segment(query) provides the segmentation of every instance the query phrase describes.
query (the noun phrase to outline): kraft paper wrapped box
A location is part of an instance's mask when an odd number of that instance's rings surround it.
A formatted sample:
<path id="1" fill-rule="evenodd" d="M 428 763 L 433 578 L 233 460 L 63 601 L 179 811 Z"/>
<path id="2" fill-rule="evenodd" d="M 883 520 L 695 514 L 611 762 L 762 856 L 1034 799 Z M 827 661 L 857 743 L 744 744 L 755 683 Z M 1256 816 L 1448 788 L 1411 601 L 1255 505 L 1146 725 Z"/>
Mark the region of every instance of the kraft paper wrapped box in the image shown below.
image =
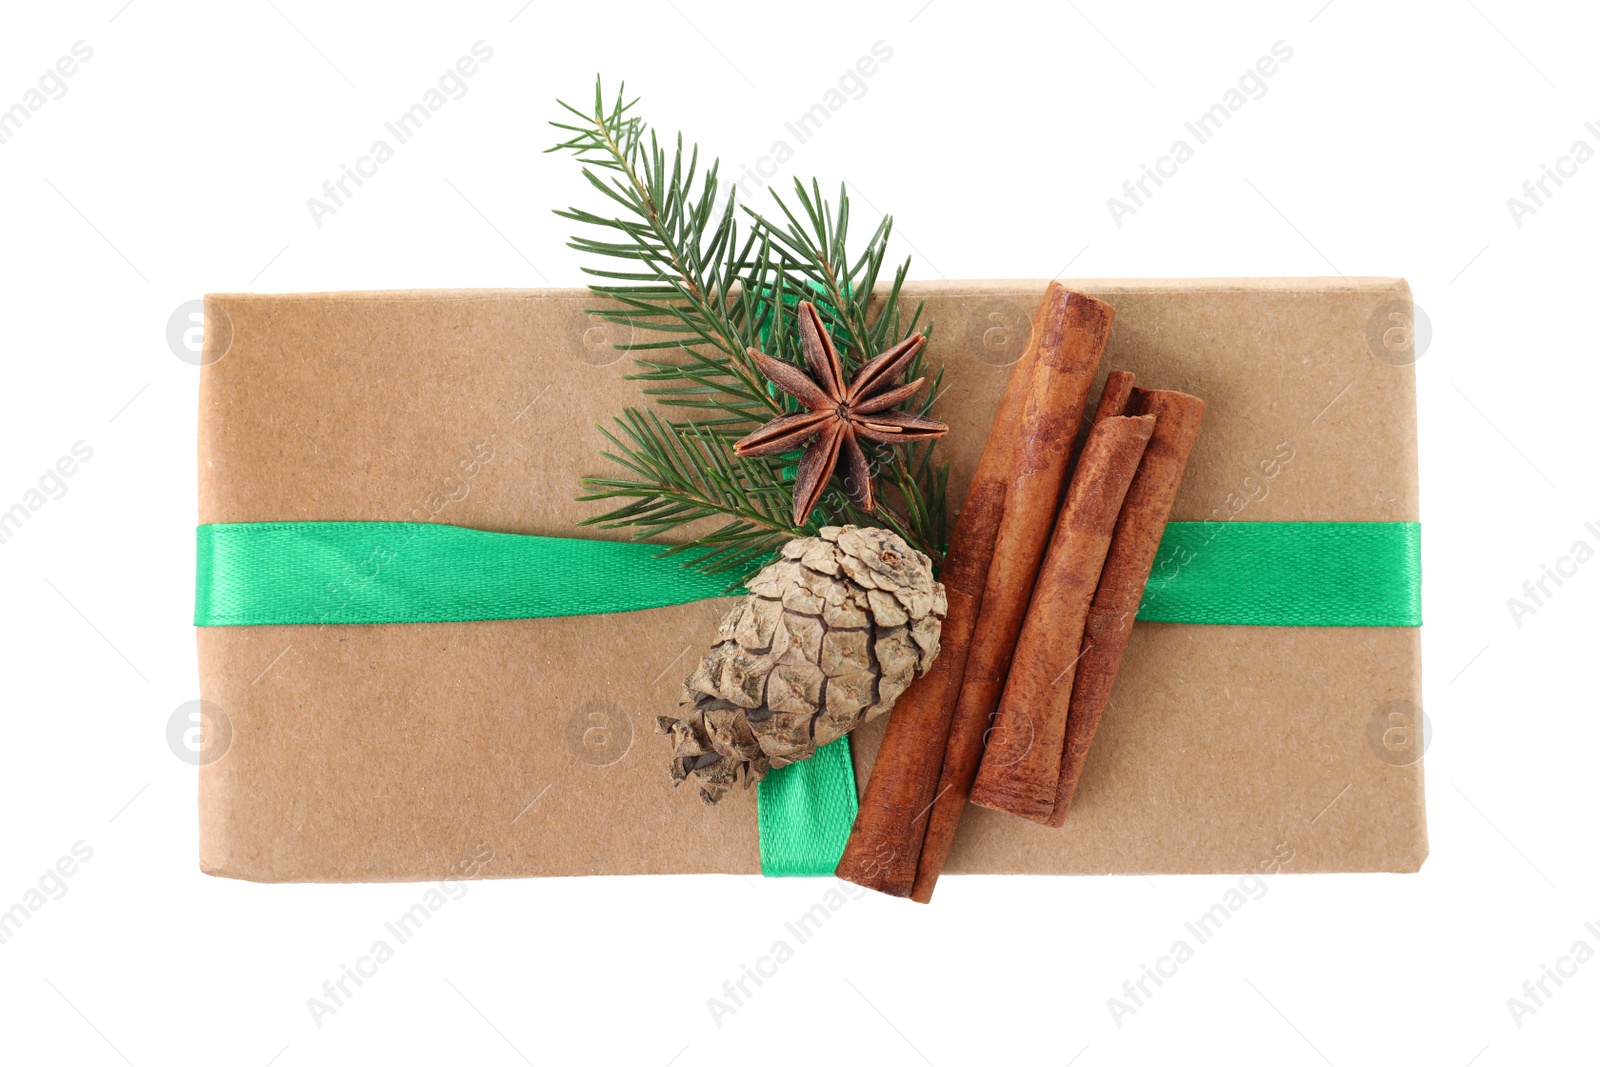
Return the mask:
<path id="1" fill-rule="evenodd" d="M 755 790 L 737 791 L 713 808 L 668 781 L 669 743 L 652 732 L 730 603 L 719 599 L 625 614 L 489 622 L 199 628 L 200 690 L 228 747 L 200 768 L 200 866 L 210 874 L 265 881 L 432 880 L 468 871 L 488 876 L 760 872 Z M 606 537 L 577 523 L 598 509 L 575 501 L 579 476 L 608 473 L 596 425 L 642 400 L 627 357 L 613 348 L 629 331 L 585 315 L 596 299 L 580 289 L 209 296 L 199 418 L 199 522 L 426 521 L 515 533 Z M 1138 623 L 1070 816 L 1061 830 L 969 807 L 947 871 L 1010 874 L 1245 872 L 1279 864 L 1291 871 L 1416 871 L 1427 854 L 1420 739 L 1420 634 L 1416 628 L 1177 625 Z M 1171 518 L 1200 521 L 1417 521 L 1416 432 L 1408 286 L 1393 278 L 1070 282 L 1116 308 L 1103 369 L 1131 369 L 1142 385 L 1203 396 L 1208 412 Z M 935 324 L 928 358 L 947 373 L 935 416 L 950 424 L 951 504 L 959 507 L 1044 281 L 909 284 L 904 296 Z M 881 719 L 851 735 L 859 786 L 864 786 L 884 724 Z"/>

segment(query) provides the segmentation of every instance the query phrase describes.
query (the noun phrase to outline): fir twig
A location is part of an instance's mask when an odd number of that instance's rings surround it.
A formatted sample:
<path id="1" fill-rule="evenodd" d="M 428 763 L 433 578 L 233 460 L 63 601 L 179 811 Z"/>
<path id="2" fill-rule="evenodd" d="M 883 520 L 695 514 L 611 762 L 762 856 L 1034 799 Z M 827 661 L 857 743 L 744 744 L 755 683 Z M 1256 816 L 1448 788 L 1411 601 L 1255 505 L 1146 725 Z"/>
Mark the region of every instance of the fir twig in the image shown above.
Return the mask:
<path id="1" fill-rule="evenodd" d="M 681 419 L 627 408 L 604 433 L 612 448 L 602 454 L 623 468 L 617 478 L 582 478 L 584 501 L 613 500 L 622 502 L 588 523 L 607 529 L 628 528 L 639 538 L 655 537 L 704 520 L 721 520 L 721 526 L 667 549 L 704 571 L 731 574 L 736 585 L 789 539 L 835 523 L 884 526 L 939 561 L 946 543 L 945 502 L 948 468 L 934 459 L 932 443 L 904 451 L 868 444 L 868 457 L 883 488 L 878 511 L 863 514 L 833 485 L 804 528 L 792 524 L 793 459 L 734 457 L 732 443 L 793 404 L 769 386 L 745 352 L 750 347 L 801 363 L 794 306 L 802 298 L 816 303 L 850 373 L 864 360 L 917 331 L 922 306 L 903 321 L 898 300 L 910 260 L 895 267 L 885 301 L 877 307 L 871 296 L 884 271 L 892 220 L 884 218 L 854 260 L 849 251 L 850 204 L 842 184 L 835 207 L 822 198 L 820 184 L 795 182 L 796 211 L 774 192 L 771 218 L 744 207 L 744 236 L 732 187 L 719 199 L 718 163 L 701 166 L 699 148 L 674 137 L 670 154 L 621 90 L 609 104 L 598 78 L 590 111 L 559 102 L 569 117 L 553 123 L 567 138 L 548 150 L 572 152 L 586 180 L 606 199 L 608 214 L 573 207 L 556 213 L 587 228 L 570 246 L 616 265 L 583 269 L 597 280 L 589 289 L 610 304 L 589 312 L 606 321 L 638 326 L 649 338 L 621 346 L 633 355 L 645 393 Z M 901 407 L 925 415 L 939 389 L 940 373 L 923 393 Z M 907 372 L 908 379 L 925 375 L 920 354 Z"/>

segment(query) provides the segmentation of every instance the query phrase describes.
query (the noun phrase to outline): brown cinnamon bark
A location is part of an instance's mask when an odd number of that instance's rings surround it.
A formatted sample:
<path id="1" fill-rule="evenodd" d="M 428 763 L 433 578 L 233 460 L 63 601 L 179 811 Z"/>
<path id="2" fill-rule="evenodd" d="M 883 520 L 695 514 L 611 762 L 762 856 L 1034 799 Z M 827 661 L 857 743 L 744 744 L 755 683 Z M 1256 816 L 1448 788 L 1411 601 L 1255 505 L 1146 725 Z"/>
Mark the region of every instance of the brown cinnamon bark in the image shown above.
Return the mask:
<path id="1" fill-rule="evenodd" d="M 970 802 L 1046 824 L 1053 816 L 1061 774 L 1074 670 L 1085 650 L 1084 629 L 1123 502 L 1157 420 L 1155 416 L 1110 416 L 1094 422 L 1082 451 L 1044 563 L 1033 592 L 1007 680 L 971 794 Z"/>
<path id="2" fill-rule="evenodd" d="M 1016 641 L 1061 500 L 1069 461 L 1089 391 L 1107 340 L 1113 312 L 1109 306 L 1083 294 L 1069 293 L 1046 317 L 1045 328 L 1035 332 L 1040 348 L 1019 437 L 976 627 L 951 722 L 941 770 L 911 894 L 914 900 L 927 903 L 946 860 L 968 800 L 990 719 L 1000 698 Z"/>
<path id="3" fill-rule="evenodd" d="M 1118 414 L 1155 415 L 1157 422 L 1123 504 L 1085 628 L 1085 650 L 1076 668 L 1055 805 L 1048 824 L 1062 826 L 1086 762 L 1087 754 L 1105 710 L 1187 460 L 1199 430 L 1205 402 L 1179 391 L 1132 389 L 1132 375 L 1127 376 L 1129 389 L 1120 409 L 1107 411 L 1104 398 L 1096 418 Z"/>
<path id="4" fill-rule="evenodd" d="M 914 682 L 896 702 L 836 875 L 842 879 L 897 896 L 910 895 L 927 825 L 926 819 L 934 800 L 956 698 L 961 688 L 971 642 L 1003 512 L 1005 498 L 1040 351 L 1047 338 L 1057 344 L 1064 333 L 1051 324 L 1066 314 L 1070 293 L 1057 283 L 1051 283 L 1034 317 L 1030 342 L 1015 367 L 961 510 L 940 576 L 949 602 L 941 633 L 941 651 L 927 674 Z"/>

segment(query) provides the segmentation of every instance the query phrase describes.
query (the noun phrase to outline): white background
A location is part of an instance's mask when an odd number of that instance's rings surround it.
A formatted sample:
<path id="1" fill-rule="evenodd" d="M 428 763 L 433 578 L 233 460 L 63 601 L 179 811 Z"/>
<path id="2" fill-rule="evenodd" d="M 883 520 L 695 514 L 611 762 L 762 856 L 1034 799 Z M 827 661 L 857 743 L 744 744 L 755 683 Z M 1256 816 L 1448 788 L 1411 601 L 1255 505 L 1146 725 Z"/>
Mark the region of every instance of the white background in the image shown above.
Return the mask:
<path id="1" fill-rule="evenodd" d="M 1506 1002 L 1581 939 L 1600 951 L 1600 866 L 1594 857 L 1598 563 L 1587 564 L 1519 628 L 1505 603 L 1600 521 L 1594 474 L 1594 253 L 1600 162 L 1586 164 L 1518 227 L 1506 201 L 1600 122 L 1592 10 L 1491 0 L 1193 5 L 887 3 L 878 5 L 456 3 L 442 6 L 105 1 L 11 8 L 0 36 L 0 107 L 10 107 L 78 40 L 94 54 L 0 151 L 5 351 L 0 510 L 18 501 L 77 440 L 94 455 L 0 552 L 5 716 L 0 908 L 10 907 L 80 840 L 94 854 L 0 951 L 0 1057 L 94 1064 L 597 1061 L 649 1065 L 746 1062 L 1153 1063 L 1195 1058 L 1292 1064 L 1593 1062 L 1600 962 L 1586 963 L 1518 1027 Z M 195 771 L 167 747 L 167 718 L 198 691 L 191 614 L 197 371 L 168 347 L 168 316 L 202 292 L 570 285 L 582 280 L 555 207 L 594 201 L 567 157 L 544 154 L 556 96 L 586 100 L 597 70 L 644 93 L 647 116 L 697 137 L 737 175 L 880 40 L 892 56 L 785 170 L 850 183 L 863 216 L 892 209 L 917 277 L 986 278 L 1372 274 L 1408 276 L 1433 331 L 1418 367 L 1426 561 L 1425 704 L 1435 732 L 1425 763 L 1432 854 L 1419 876 L 1278 877 L 1136 1014 L 1115 1023 L 1106 1005 L 1236 878 L 948 879 L 930 909 L 864 896 L 851 903 L 720 1028 L 706 1006 L 832 883 L 711 877 L 475 882 L 320 1028 L 305 1005 L 422 893 L 420 885 L 268 887 L 203 877 L 196 868 Z M 494 56 L 424 131 L 319 229 L 305 203 L 479 39 Z M 1247 106 L 1137 213 L 1114 225 L 1105 203 L 1280 40 L 1294 52 Z"/>

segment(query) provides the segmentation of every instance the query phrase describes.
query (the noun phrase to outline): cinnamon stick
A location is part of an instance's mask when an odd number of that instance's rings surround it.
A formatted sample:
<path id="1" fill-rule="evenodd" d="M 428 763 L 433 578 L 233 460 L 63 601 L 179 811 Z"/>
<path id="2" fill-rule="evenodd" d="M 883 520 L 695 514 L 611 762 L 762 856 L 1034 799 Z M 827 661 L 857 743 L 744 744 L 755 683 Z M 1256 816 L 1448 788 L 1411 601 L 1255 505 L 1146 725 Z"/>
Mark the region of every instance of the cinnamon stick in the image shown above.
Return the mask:
<path id="1" fill-rule="evenodd" d="M 972 790 L 970 802 L 1046 824 L 1055 811 L 1075 668 L 1084 652 L 1084 629 L 1123 502 L 1157 419 L 1151 415 L 1132 417 L 1120 415 L 1097 419 L 1088 435 L 1029 604 L 1002 696 Z"/>
<path id="2" fill-rule="evenodd" d="M 1128 408 L 1135 386 L 1135 376 L 1132 372 L 1121 370 L 1111 370 L 1108 374 L 1095 410 L 1093 422 L 1098 422 L 1104 419 L 1128 414 Z"/>
<path id="3" fill-rule="evenodd" d="M 839 878 L 897 896 L 910 895 L 931 805 L 934 801 L 955 702 L 962 685 L 969 650 L 990 565 L 1034 375 L 1044 345 L 1058 344 L 1064 335 L 1058 324 L 1067 313 L 1070 293 L 1057 283 L 1051 283 L 1035 314 L 1030 341 L 1016 364 L 962 507 L 940 575 L 948 602 L 941 635 L 941 651 L 927 674 L 913 682 L 896 703 L 865 790 L 850 837 L 835 873 Z"/>
<path id="4" fill-rule="evenodd" d="M 1122 507 L 1085 627 L 1085 650 L 1075 669 L 1056 803 L 1048 824 L 1062 826 L 1084 768 L 1089 748 L 1105 711 L 1176 493 L 1198 431 L 1205 406 L 1201 399 L 1177 391 L 1134 389 L 1129 374 L 1120 407 L 1108 411 L 1104 393 L 1097 417 L 1123 414 L 1156 416 L 1156 424 Z"/>
<path id="5" fill-rule="evenodd" d="M 1082 294 L 1068 293 L 1059 314 L 1047 316 L 1013 463 L 977 623 L 950 726 L 942 767 L 911 894 L 913 900 L 928 902 L 948 855 L 967 802 L 992 714 L 1000 698 L 1018 634 L 1060 504 L 1071 453 L 1091 385 L 1107 339 L 1114 311 L 1106 304 Z"/>

